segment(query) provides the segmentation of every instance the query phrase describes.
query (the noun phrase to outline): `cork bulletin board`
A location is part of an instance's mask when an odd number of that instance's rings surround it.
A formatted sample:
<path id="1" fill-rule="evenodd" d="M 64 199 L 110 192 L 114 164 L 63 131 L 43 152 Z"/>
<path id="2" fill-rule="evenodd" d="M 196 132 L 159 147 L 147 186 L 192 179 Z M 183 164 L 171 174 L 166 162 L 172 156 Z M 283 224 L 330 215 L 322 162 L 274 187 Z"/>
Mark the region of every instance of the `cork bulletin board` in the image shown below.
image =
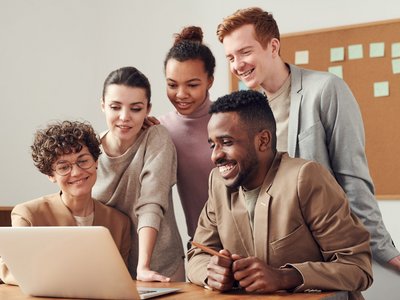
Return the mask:
<path id="1" fill-rule="evenodd" d="M 282 35 L 281 40 L 281 56 L 286 62 L 298 65 L 304 68 L 331 72 L 344 79 L 351 89 L 358 102 L 363 117 L 366 139 L 366 152 L 371 175 L 375 185 L 376 194 L 378 199 L 400 199 L 400 19 L 391 20 L 304 32 Z M 231 89 L 236 90 L 242 87 L 241 83 L 232 75 L 231 80 Z"/>

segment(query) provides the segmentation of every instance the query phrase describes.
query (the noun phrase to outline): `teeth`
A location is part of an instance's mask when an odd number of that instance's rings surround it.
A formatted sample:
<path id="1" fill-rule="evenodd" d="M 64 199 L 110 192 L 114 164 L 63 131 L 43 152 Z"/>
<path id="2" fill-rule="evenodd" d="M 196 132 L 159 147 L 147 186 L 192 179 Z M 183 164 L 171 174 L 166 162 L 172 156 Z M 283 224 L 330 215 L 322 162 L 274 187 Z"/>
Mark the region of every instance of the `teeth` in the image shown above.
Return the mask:
<path id="1" fill-rule="evenodd" d="M 84 178 L 79 180 L 71 182 L 69 183 L 71 184 L 79 184 L 83 182 L 84 182 L 85 179 Z"/>
<path id="2" fill-rule="evenodd" d="M 234 165 L 229 164 L 229 165 L 220 166 L 219 169 L 220 172 L 223 173 L 227 172 L 234 168 Z"/>
<path id="3" fill-rule="evenodd" d="M 240 76 L 243 76 L 244 77 L 249 75 L 253 70 L 254 69 L 251 69 L 246 72 L 240 74 Z"/>

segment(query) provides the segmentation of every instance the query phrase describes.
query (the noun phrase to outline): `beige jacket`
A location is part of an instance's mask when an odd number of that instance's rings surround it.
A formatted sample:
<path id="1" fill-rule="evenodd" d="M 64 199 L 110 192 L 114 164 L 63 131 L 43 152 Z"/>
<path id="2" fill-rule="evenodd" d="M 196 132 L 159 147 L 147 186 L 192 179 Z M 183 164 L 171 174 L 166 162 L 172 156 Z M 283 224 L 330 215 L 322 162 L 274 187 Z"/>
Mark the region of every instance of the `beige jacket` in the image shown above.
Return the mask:
<path id="1" fill-rule="evenodd" d="M 317 163 L 300 159 L 289 158 L 287 154 L 278 153 L 263 183 L 256 203 L 254 221 L 254 231 L 252 231 L 241 189 L 237 190 L 227 190 L 217 169 L 211 171 L 209 183 L 209 199 L 201 213 L 194 240 L 218 250 L 223 248 L 245 257 L 256 256 L 271 266 L 279 268 L 291 265 L 301 273 L 304 283 L 296 288 L 295 293 L 312 289 L 327 290 L 362 291 L 369 287 L 372 282 L 371 257 L 369 245 L 369 234 L 356 217 L 350 213 L 348 202 L 343 191 L 328 171 Z M 204 285 L 207 275 L 207 265 L 211 256 L 193 247 L 188 254 L 188 277 L 190 281 L 199 285 Z M 357 292 L 351 295 L 360 298 L 362 293 Z"/>

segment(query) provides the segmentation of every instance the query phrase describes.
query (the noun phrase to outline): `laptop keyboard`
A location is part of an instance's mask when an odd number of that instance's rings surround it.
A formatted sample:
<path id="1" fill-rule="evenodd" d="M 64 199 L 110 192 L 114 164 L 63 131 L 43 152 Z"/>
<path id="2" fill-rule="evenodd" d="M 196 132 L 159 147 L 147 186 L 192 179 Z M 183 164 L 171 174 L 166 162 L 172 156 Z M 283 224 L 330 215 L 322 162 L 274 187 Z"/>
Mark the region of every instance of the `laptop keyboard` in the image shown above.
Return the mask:
<path id="1" fill-rule="evenodd" d="M 138 290 L 138 292 L 140 295 L 143 294 L 152 293 L 157 291 L 155 290 Z"/>

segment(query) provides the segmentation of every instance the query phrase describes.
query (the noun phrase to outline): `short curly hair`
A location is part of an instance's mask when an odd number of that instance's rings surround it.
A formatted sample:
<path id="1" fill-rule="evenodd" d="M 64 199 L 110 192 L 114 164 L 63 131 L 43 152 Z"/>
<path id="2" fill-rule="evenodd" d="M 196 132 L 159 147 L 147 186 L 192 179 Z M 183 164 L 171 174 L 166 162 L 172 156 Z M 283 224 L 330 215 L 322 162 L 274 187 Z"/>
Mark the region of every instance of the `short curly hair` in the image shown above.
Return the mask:
<path id="1" fill-rule="evenodd" d="M 37 131 L 34 136 L 34 141 L 31 147 L 34 164 L 40 172 L 46 175 L 53 176 L 52 164 L 61 156 L 67 154 L 80 152 L 84 146 L 86 146 L 96 162 L 101 153 L 100 146 L 100 142 L 94 130 L 90 124 L 86 122 L 72 121 L 59 121 L 48 125 L 46 128 Z"/>
<path id="2" fill-rule="evenodd" d="M 262 93 L 252 90 L 240 90 L 242 91 L 237 91 L 218 98 L 215 102 L 213 102 L 209 110 L 209 114 L 213 114 L 231 112 L 236 112 L 239 116 L 244 128 L 248 129 L 248 134 L 252 135 L 262 130 L 266 129 L 270 131 L 272 136 L 271 145 L 274 151 L 276 148 L 276 122 L 266 97 Z"/>

